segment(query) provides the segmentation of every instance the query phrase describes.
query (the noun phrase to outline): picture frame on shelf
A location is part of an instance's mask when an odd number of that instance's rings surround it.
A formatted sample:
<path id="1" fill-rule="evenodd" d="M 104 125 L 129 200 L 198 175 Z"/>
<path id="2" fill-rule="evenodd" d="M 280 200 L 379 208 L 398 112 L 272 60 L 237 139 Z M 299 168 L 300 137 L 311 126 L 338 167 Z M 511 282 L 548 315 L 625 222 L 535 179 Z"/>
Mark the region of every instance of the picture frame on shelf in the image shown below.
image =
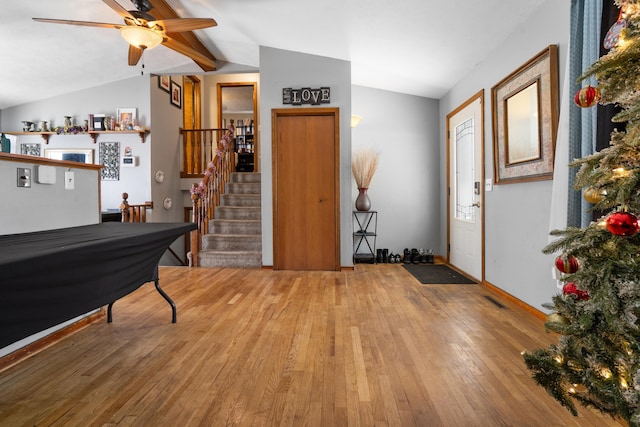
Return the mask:
<path id="1" fill-rule="evenodd" d="M 106 130 L 104 122 L 105 122 L 105 114 L 93 114 L 93 130 L 96 131 L 102 131 Z"/>
<path id="2" fill-rule="evenodd" d="M 553 179 L 554 157 L 559 114 L 558 45 L 550 45 L 495 85 L 491 90 L 494 152 L 494 180 L 496 184 L 504 184 Z"/>
<path id="3" fill-rule="evenodd" d="M 89 164 L 93 164 L 93 149 L 44 149 L 44 157 L 50 159 L 83 163 Z"/>
<path id="4" fill-rule="evenodd" d="M 41 144 L 35 143 L 21 143 L 20 146 L 20 154 L 34 156 L 40 156 L 41 154 Z"/>
<path id="5" fill-rule="evenodd" d="M 171 80 L 170 84 L 171 84 L 170 100 L 171 104 L 175 106 L 180 109 L 181 109 L 182 103 L 182 89 L 181 85 L 180 85 L 172 80 Z"/>
<path id="6" fill-rule="evenodd" d="M 171 87 L 170 83 L 172 78 L 168 75 L 159 75 L 158 78 L 158 87 L 166 92 L 171 92 Z"/>
<path id="7" fill-rule="evenodd" d="M 137 123 L 137 108 L 117 108 L 117 122 L 121 130 L 133 130 Z"/>

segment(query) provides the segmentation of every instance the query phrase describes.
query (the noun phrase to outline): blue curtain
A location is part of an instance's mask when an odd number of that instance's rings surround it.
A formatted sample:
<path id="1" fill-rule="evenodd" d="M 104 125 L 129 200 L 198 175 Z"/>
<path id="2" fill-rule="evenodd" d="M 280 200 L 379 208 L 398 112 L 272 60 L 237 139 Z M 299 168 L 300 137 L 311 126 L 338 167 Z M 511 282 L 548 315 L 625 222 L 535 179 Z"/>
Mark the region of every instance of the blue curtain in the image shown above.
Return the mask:
<path id="1" fill-rule="evenodd" d="M 570 50 L 569 54 L 570 68 L 568 78 L 572 86 L 570 93 L 572 97 L 580 88 L 589 84 L 594 86 L 598 83 L 594 80 L 586 80 L 578 83 L 577 78 L 585 72 L 588 67 L 600 57 L 600 29 L 602 14 L 602 0 L 572 0 L 571 9 Z M 580 108 L 572 102 L 569 113 L 569 161 L 592 154 L 596 151 L 597 117 L 597 108 Z M 572 167 L 569 171 L 569 188 L 567 218 L 567 226 L 586 227 L 591 220 L 591 215 L 587 210 L 592 206 L 582 198 L 582 191 L 574 191 L 574 186 L 576 169 Z"/>

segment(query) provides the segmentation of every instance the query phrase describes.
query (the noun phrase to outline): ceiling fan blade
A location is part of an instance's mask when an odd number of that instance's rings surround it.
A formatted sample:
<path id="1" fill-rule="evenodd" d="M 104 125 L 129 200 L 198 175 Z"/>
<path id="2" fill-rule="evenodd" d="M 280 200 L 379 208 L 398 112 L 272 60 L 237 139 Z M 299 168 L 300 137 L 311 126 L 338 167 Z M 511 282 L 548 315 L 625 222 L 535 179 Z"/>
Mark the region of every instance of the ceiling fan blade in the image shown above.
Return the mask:
<path id="1" fill-rule="evenodd" d="M 162 43 L 163 45 L 180 53 L 191 58 L 201 66 L 211 67 L 214 71 L 218 65 L 213 60 L 197 50 L 190 47 L 169 37 L 165 37 L 165 39 Z"/>
<path id="2" fill-rule="evenodd" d="M 217 26 L 217 22 L 211 18 L 180 18 L 176 19 L 169 19 L 152 21 L 147 24 L 151 27 L 157 25 L 161 26 L 166 32 L 174 32 L 189 31 L 211 27 Z"/>
<path id="3" fill-rule="evenodd" d="M 128 64 L 131 66 L 136 66 L 139 61 L 143 53 L 143 50 L 137 47 L 130 45 L 129 44 L 128 57 Z"/>
<path id="4" fill-rule="evenodd" d="M 36 18 L 32 18 L 34 21 L 41 22 L 61 24 L 65 24 L 83 26 L 97 27 L 108 28 L 114 28 L 119 29 L 125 25 L 118 24 L 102 23 L 98 22 L 84 21 L 67 20 L 59 19 Z"/>
<path id="5" fill-rule="evenodd" d="M 124 18 L 128 18 L 135 19 L 135 17 L 131 15 L 131 13 L 118 3 L 114 0 L 103 0 L 105 4 L 106 4 L 122 17 Z"/>

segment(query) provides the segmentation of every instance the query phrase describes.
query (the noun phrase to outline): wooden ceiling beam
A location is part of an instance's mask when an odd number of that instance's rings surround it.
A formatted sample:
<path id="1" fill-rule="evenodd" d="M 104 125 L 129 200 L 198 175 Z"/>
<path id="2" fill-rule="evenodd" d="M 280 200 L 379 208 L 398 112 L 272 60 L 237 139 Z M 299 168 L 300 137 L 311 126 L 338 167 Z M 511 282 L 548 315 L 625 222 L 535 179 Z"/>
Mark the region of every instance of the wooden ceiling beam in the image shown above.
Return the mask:
<path id="1" fill-rule="evenodd" d="M 190 47 L 209 59 L 215 64 L 216 60 L 215 56 L 208 50 L 192 31 L 186 31 L 184 32 L 180 32 L 166 33 L 169 37 Z M 151 0 L 153 8 L 148 12 L 158 20 L 182 18 L 165 0 Z M 215 71 L 217 66 L 212 67 L 212 66 L 194 60 L 199 67 L 206 71 Z"/>

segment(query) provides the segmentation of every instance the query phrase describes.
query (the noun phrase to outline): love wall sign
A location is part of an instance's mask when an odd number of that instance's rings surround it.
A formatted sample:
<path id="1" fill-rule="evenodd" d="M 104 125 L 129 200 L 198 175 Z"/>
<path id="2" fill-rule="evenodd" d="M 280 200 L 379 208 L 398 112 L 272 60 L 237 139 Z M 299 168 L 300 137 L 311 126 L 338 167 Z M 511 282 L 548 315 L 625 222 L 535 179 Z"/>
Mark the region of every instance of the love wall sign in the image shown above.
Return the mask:
<path id="1" fill-rule="evenodd" d="M 320 88 L 302 88 L 298 89 L 288 88 L 283 88 L 283 104 L 300 105 L 317 105 L 330 103 L 330 87 L 322 87 Z"/>

